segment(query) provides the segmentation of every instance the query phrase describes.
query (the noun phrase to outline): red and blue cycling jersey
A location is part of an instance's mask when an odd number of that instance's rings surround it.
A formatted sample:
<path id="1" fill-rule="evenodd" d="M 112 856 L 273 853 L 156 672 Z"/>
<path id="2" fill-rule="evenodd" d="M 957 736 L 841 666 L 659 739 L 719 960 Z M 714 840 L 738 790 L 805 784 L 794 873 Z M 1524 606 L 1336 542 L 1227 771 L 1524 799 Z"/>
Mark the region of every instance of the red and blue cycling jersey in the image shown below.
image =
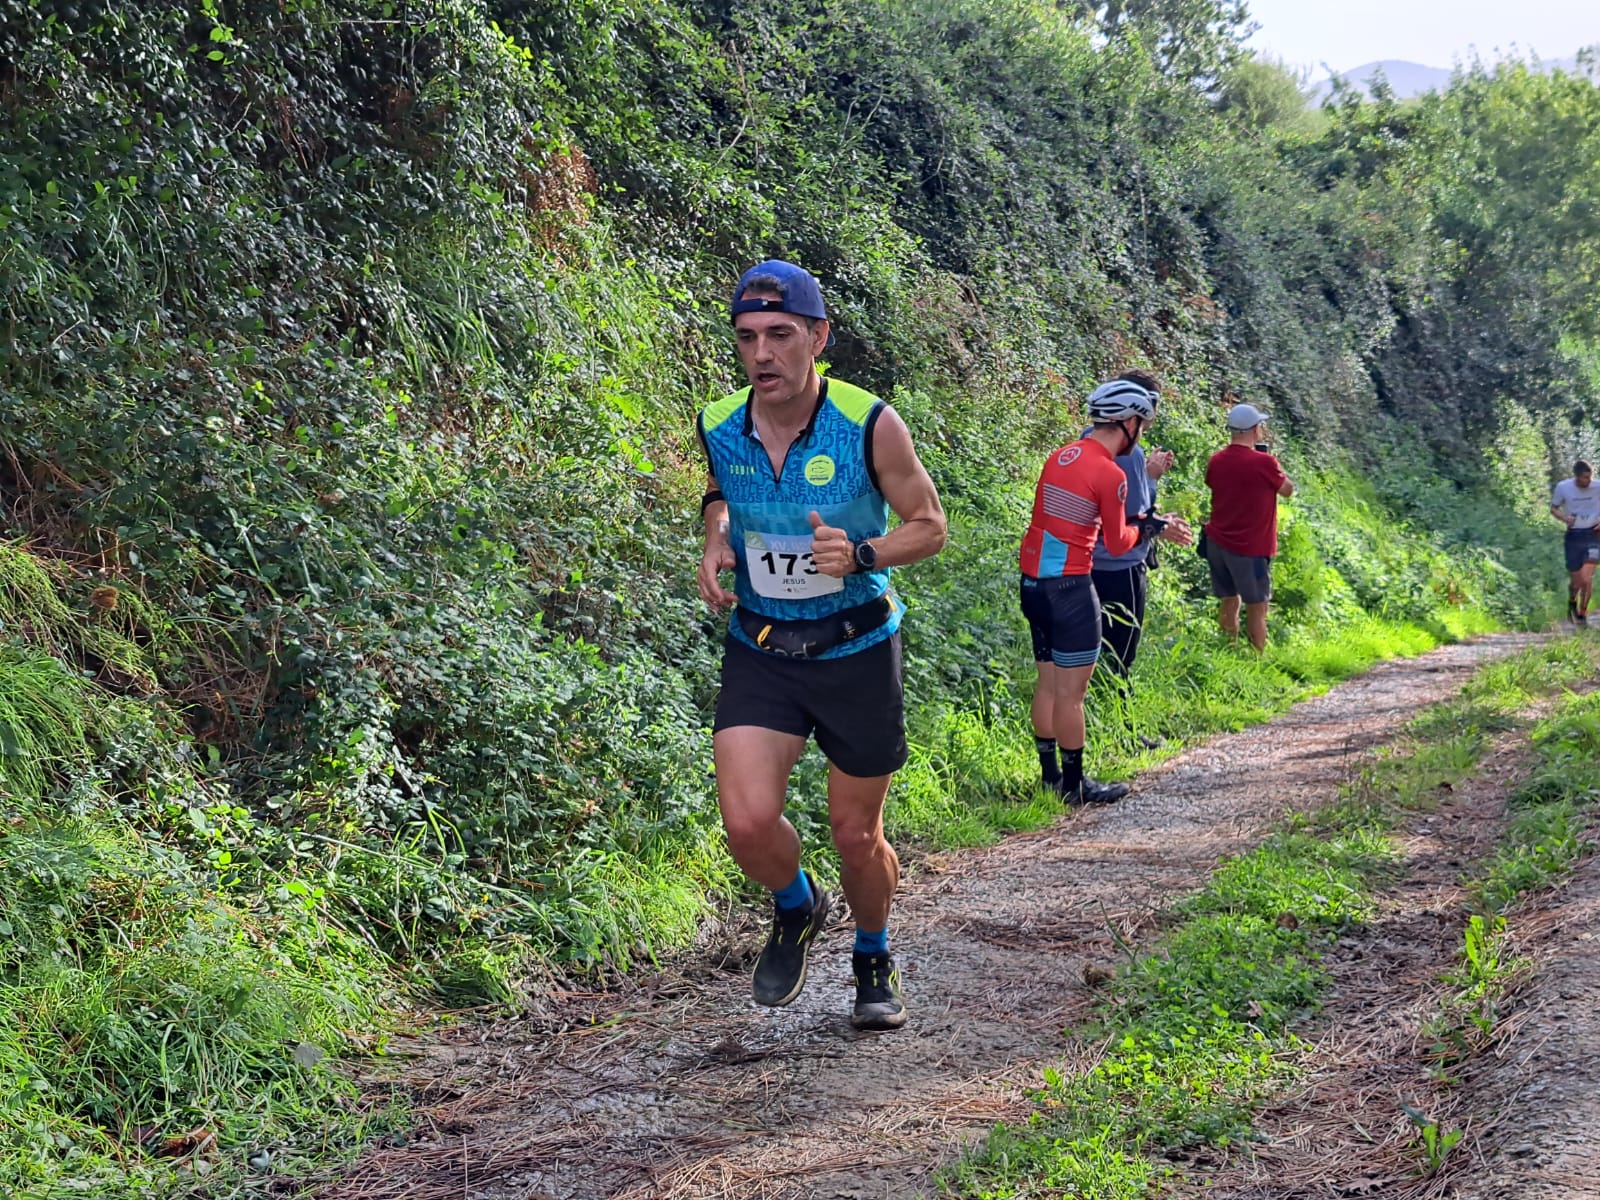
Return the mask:
<path id="1" fill-rule="evenodd" d="M 1036 579 L 1090 574 L 1096 538 L 1102 533 L 1107 552 L 1116 556 L 1131 550 L 1140 537 L 1137 528 L 1128 526 L 1125 510 L 1127 478 L 1106 447 L 1087 437 L 1057 450 L 1046 463 L 1037 485 L 1033 514 L 1018 555 L 1022 573 Z"/>

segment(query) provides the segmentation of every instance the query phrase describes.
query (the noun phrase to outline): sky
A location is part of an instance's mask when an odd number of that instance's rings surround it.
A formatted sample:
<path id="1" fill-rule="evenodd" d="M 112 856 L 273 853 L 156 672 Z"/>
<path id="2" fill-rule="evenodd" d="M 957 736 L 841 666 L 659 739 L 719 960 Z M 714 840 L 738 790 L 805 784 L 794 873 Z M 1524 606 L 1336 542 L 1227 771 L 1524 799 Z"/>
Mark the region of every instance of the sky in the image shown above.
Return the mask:
<path id="1" fill-rule="evenodd" d="M 1541 59 L 1565 59 L 1584 46 L 1600 43 L 1600 0 L 1320 0 L 1246 0 L 1253 21 L 1260 26 L 1247 45 L 1294 68 L 1309 68 L 1312 81 L 1327 75 L 1325 67 L 1342 72 L 1375 60 L 1396 59 L 1447 69 L 1476 52 L 1490 62 L 1511 49 L 1537 53 Z"/>

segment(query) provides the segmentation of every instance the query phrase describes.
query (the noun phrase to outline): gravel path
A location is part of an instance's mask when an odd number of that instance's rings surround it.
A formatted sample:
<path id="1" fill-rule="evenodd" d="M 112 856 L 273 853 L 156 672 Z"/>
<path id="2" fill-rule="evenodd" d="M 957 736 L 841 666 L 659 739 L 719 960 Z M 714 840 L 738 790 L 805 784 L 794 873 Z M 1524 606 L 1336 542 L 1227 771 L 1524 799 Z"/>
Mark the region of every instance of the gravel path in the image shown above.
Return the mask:
<path id="1" fill-rule="evenodd" d="M 1471 776 L 1437 795 L 1437 807 L 1418 806 L 1394 836 L 1402 869 L 1377 893 L 1374 917 L 1342 937 L 1324 961 L 1332 976 L 1327 1001 L 1307 1039 L 1297 1084 L 1258 1115 L 1251 1140 L 1226 1151 L 1198 1150 L 1174 1196 L 1208 1200 L 1327 1200 L 1363 1196 L 1401 1200 L 1600 1200 L 1600 1179 L 1592 1167 L 1600 1147 L 1600 959 L 1600 859 L 1585 860 L 1565 886 L 1536 894 L 1509 916 L 1505 956 L 1532 964 L 1498 1006 L 1492 1042 L 1466 1025 L 1437 1023 L 1459 990 L 1448 979 L 1458 968 L 1471 903 L 1462 881 L 1480 875 L 1487 857 L 1504 842 L 1509 798 L 1538 763 L 1526 726 L 1559 706 L 1554 696 L 1523 713 L 1524 724 L 1498 735 Z M 1462 1137 L 1436 1173 L 1427 1174 L 1425 1148 L 1409 1110 Z"/>
<path id="2" fill-rule="evenodd" d="M 748 1000 L 748 968 L 761 933 L 747 925 L 737 951 L 708 945 L 663 973 L 605 995 L 550 995 L 534 1018 L 455 1034 L 427 1050 L 408 1082 L 420 1091 L 425 1121 L 410 1144 L 373 1151 L 319 1193 L 323 1200 L 598 1200 L 602 1197 L 753 1200 L 908 1199 L 929 1192 L 935 1171 L 999 1119 L 1027 1114 L 1021 1092 L 1069 1051 L 1062 1029 L 1085 1017 L 1095 996 L 1084 971 L 1114 959 L 1118 939 L 1134 941 L 1165 903 L 1200 886 L 1220 856 L 1249 847 L 1284 812 L 1332 800 L 1359 753 L 1387 740 L 1421 707 L 1448 698 L 1480 662 L 1533 645 L 1532 635 L 1500 635 L 1385 664 L 1267 723 L 1193 748 L 1140 778 L 1134 794 L 1117 806 L 1067 815 L 1046 831 L 1013 837 L 987 850 L 932 856 L 902 890 L 891 926 L 912 1020 L 900 1034 L 859 1034 L 849 1028 L 849 937 L 842 927 L 823 936 L 806 993 L 787 1010 L 758 1010 Z"/>

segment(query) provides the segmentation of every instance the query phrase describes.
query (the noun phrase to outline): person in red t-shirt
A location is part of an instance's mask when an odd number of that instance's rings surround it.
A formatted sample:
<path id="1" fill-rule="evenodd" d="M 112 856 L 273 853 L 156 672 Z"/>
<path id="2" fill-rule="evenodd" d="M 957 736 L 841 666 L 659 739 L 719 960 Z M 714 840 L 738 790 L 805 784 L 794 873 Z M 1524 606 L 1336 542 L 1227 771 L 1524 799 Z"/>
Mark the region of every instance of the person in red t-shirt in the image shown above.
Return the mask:
<path id="1" fill-rule="evenodd" d="M 1240 603 L 1244 603 L 1249 640 L 1258 651 L 1266 646 L 1271 560 L 1277 553 L 1277 497 L 1291 497 L 1295 488 L 1262 439 L 1268 415 L 1250 404 L 1235 404 L 1226 416 L 1231 444 L 1210 457 L 1205 480 L 1212 493 L 1211 517 L 1204 527 L 1205 555 L 1209 564 L 1213 596 L 1219 598 L 1219 625 L 1232 639 L 1239 635 Z"/>
<path id="2" fill-rule="evenodd" d="M 1106 784 L 1084 777 L 1082 767 L 1085 738 L 1084 700 L 1101 648 L 1101 608 L 1090 573 L 1096 539 L 1102 534 L 1108 552 L 1121 555 L 1161 532 L 1165 522 L 1146 513 L 1130 524 L 1126 512 L 1127 478 L 1115 459 L 1133 447 L 1155 414 L 1155 395 L 1136 382 L 1119 380 L 1099 386 L 1087 401 L 1092 428 L 1085 437 L 1052 453 L 1037 483 L 1033 514 L 1019 551 L 1021 609 L 1029 623 L 1038 675 L 1031 713 L 1044 782 L 1071 804 L 1117 801 L 1129 791 L 1125 784 Z"/>

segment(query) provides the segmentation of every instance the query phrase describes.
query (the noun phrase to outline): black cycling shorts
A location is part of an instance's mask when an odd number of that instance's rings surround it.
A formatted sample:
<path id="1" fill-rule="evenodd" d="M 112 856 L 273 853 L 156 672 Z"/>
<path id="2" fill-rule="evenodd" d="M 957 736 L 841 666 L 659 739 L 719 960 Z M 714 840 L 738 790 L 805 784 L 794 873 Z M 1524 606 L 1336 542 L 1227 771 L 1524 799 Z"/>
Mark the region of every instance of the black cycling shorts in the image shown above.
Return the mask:
<path id="1" fill-rule="evenodd" d="M 835 658 L 791 659 L 755 650 L 731 638 L 726 638 L 714 730 L 743 726 L 755 726 L 804 737 L 814 734 L 818 746 L 834 766 L 847 775 L 869 778 L 891 774 L 905 764 L 908 754 L 905 736 L 901 640 L 899 633 L 866 649 Z"/>
<path id="2" fill-rule="evenodd" d="M 1021 607 L 1030 627 L 1035 662 L 1052 662 L 1060 668 L 1091 666 L 1097 662 L 1101 646 L 1101 606 L 1090 575 L 1076 575 L 1038 580 L 1023 574 L 1020 586 Z"/>
<path id="3" fill-rule="evenodd" d="M 1564 543 L 1566 569 L 1570 572 L 1578 571 L 1586 565 L 1600 562 L 1600 530 L 1592 529 L 1570 530 L 1565 534 Z"/>

